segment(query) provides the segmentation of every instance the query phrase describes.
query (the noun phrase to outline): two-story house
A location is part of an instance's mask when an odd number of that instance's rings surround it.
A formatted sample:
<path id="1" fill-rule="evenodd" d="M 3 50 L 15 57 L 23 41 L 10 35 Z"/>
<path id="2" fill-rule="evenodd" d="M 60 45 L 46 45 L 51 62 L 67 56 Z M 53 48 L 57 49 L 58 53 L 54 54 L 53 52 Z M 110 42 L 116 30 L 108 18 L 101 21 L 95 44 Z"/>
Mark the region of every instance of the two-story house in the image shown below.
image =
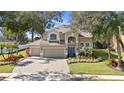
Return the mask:
<path id="1" fill-rule="evenodd" d="M 85 47 L 91 47 L 92 49 L 93 45 L 92 40 L 92 34 L 87 31 L 77 31 L 73 32 L 69 26 L 64 25 L 56 28 L 54 28 L 49 30 L 44 33 L 41 40 L 36 41 L 30 44 L 30 55 L 33 56 L 38 56 L 49 57 L 62 58 L 70 56 L 75 56 L 79 54 L 81 52 L 82 52 Z"/>

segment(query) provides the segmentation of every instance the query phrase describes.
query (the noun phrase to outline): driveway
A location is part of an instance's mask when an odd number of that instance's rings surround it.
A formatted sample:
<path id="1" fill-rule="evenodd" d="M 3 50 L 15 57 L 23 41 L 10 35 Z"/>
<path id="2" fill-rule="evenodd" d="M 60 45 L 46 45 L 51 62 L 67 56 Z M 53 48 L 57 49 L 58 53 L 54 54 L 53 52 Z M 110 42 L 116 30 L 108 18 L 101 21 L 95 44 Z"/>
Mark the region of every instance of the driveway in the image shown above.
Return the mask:
<path id="1" fill-rule="evenodd" d="M 69 73 L 69 69 L 67 64 L 66 59 L 62 59 L 48 58 L 33 57 L 29 57 L 20 62 L 16 65 L 13 71 L 13 73 L 22 74 L 31 74 L 45 71 L 50 72 L 54 72 L 67 74 Z"/>

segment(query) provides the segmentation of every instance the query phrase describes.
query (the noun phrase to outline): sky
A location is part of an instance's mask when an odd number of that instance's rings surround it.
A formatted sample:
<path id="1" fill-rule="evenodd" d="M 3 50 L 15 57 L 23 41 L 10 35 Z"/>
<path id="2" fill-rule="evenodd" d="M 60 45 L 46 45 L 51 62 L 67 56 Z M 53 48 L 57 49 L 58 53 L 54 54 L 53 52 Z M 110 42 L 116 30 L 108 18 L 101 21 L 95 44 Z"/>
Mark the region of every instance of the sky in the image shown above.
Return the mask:
<path id="1" fill-rule="evenodd" d="M 62 16 L 63 22 L 62 23 L 56 22 L 55 21 L 55 26 L 53 27 L 58 27 L 62 25 L 70 25 L 71 21 L 72 16 L 71 18 L 72 14 L 72 12 L 70 11 L 64 11 L 63 18 Z M 29 33 L 27 33 L 28 37 L 31 38 L 31 34 Z M 37 35 L 36 34 L 36 36 L 37 36 Z"/>
<path id="2" fill-rule="evenodd" d="M 72 14 L 72 12 L 70 11 L 65 11 L 62 18 L 63 20 L 63 22 L 61 23 L 56 22 L 55 27 L 57 27 L 61 25 L 70 25 L 71 20 L 72 16 L 71 18 Z"/>

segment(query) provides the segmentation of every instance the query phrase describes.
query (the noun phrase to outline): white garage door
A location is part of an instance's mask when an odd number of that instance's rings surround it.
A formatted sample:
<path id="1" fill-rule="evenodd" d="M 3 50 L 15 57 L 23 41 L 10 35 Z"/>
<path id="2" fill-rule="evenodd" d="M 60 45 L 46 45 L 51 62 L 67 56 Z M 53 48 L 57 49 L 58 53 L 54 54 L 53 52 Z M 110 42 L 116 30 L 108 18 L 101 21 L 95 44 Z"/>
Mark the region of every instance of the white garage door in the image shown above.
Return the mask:
<path id="1" fill-rule="evenodd" d="M 48 57 L 59 58 L 64 58 L 65 57 L 64 52 L 64 48 L 62 47 L 63 48 L 58 47 L 60 48 L 54 47 L 52 48 L 50 48 L 44 49 L 44 57 Z"/>
<path id="2" fill-rule="evenodd" d="M 40 48 L 31 48 L 30 50 L 31 56 L 40 56 Z"/>

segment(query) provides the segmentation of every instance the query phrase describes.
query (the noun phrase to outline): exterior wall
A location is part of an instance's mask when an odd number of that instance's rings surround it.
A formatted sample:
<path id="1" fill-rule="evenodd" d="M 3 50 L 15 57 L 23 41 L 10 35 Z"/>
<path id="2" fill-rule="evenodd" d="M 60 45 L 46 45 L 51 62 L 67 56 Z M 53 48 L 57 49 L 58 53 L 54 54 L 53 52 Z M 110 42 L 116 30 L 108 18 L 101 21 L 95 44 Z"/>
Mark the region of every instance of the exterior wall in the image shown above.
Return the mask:
<path id="1" fill-rule="evenodd" d="M 87 47 L 88 48 L 93 48 L 93 45 L 92 38 L 80 37 L 79 38 L 79 48 L 78 46 L 79 52 L 83 52 L 85 50 L 83 49 Z M 89 43 L 89 46 L 86 46 L 86 43 Z M 84 45 L 82 47 L 82 42 Z"/>
<path id="2" fill-rule="evenodd" d="M 90 38 L 79 37 L 79 45 L 81 45 L 81 43 L 84 43 L 84 47 L 86 47 L 85 43 L 89 43 L 89 47 L 93 47 L 92 39 Z"/>
<path id="3" fill-rule="evenodd" d="M 47 40 L 48 34 L 46 31 L 43 35 L 43 40 Z"/>
<path id="4" fill-rule="evenodd" d="M 44 47 L 43 50 L 43 57 L 47 57 L 60 58 L 64 58 L 65 56 L 65 52 L 64 54 L 65 48 L 64 46 L 55 46 L 51 47 L 53 46 L 47 46 L 49 47 Z"/>
<path id="5" fill-rule="evenodd" d="M 59 32 L 53 31 L 52 31 L 48 33 L 48 37 L 47 40 L 50 41 L 51 41 L 50 38 L 51 33 L 52 34 L 56 34 L 57 38 L 56 42 L 57 41 L 61 41 L 60 40 Z"/>
<path id="6" fill-rule="evenodd" d="M 50 45 L 45 46 L 37 45 L 37 46 L 35 45 L 30 47 L 31 52 L 30 50 L 31 55 L 36 55 L 40 56 L 42 53 L 43 57 L 67 57 L 68 55 L 68 49 L 69 47 L 73 47 L 75 50 L 75 55 L 78 55 L 81 51 L 79 50 L 82 50 L 81 43 L 84 43 L 84 47 L 85 47 L 85 43 L 89 43 L 89 47 L 93 47 L 92 39 L 90 38 L 88 38 L 81 36 L 80 37 L 78 32 L 73 33 L 72 31 L 69 31 L 63 34 L 64 33 L 59 32 L 52 30 L 54 31 L 44 33 L 43 35 L 43 39 L 48 41 L 50 40 L 50 36 L 51 34 L 55 34 L 57 35 L 57 39 L 60 43 L 62 39 L 63 41 L 64 39 L 64 43 L 59 45 L 51 46 L 53 45 L 48 46 Z M 68 38 L 70 37 L 74 37 L 75 39 L 74 43 L 72 44 L 68 43 Z M 41 49 L 42 46 L 42 51 Z"/>
<path id="7" fill-rule="evenodd" d="M 63 33 L 59 32 L 60 40 L 60 44 L 65 44 L 65 33 Z"/>
<path id="8" fill-rule="evenodd" d="M 78 47 L 78 42 L 79 44 L 78 38 L 79 34 L 78 33 L 74 33 L 70 31 L 65 34 L 65 39 L 66 53 L 65 53 L 67 57 L 68 53 L 68 48 L 70 47 L 74 47 L 75 49 L 75 54 L 78 55 L 79 54 Z M 69 36 L 70 37 L 74 37 L 75 38 L 75 42 L 73 44 L 69 44 L 68 41 Z"/>
<path id="9" fill-rule="evenodd" d="M 42 51 L 40 47 L 40 45 L 32 45 L 34 46 L 30 46 L 30 55 L 33 56 L 40 56 L 41 51 Z"/>
<path id="10" fill-rule="evenodd" d="M 65 40 L 65 34 L 63 33 L 59 33 L 60 37 L 60 40 Z"/>

